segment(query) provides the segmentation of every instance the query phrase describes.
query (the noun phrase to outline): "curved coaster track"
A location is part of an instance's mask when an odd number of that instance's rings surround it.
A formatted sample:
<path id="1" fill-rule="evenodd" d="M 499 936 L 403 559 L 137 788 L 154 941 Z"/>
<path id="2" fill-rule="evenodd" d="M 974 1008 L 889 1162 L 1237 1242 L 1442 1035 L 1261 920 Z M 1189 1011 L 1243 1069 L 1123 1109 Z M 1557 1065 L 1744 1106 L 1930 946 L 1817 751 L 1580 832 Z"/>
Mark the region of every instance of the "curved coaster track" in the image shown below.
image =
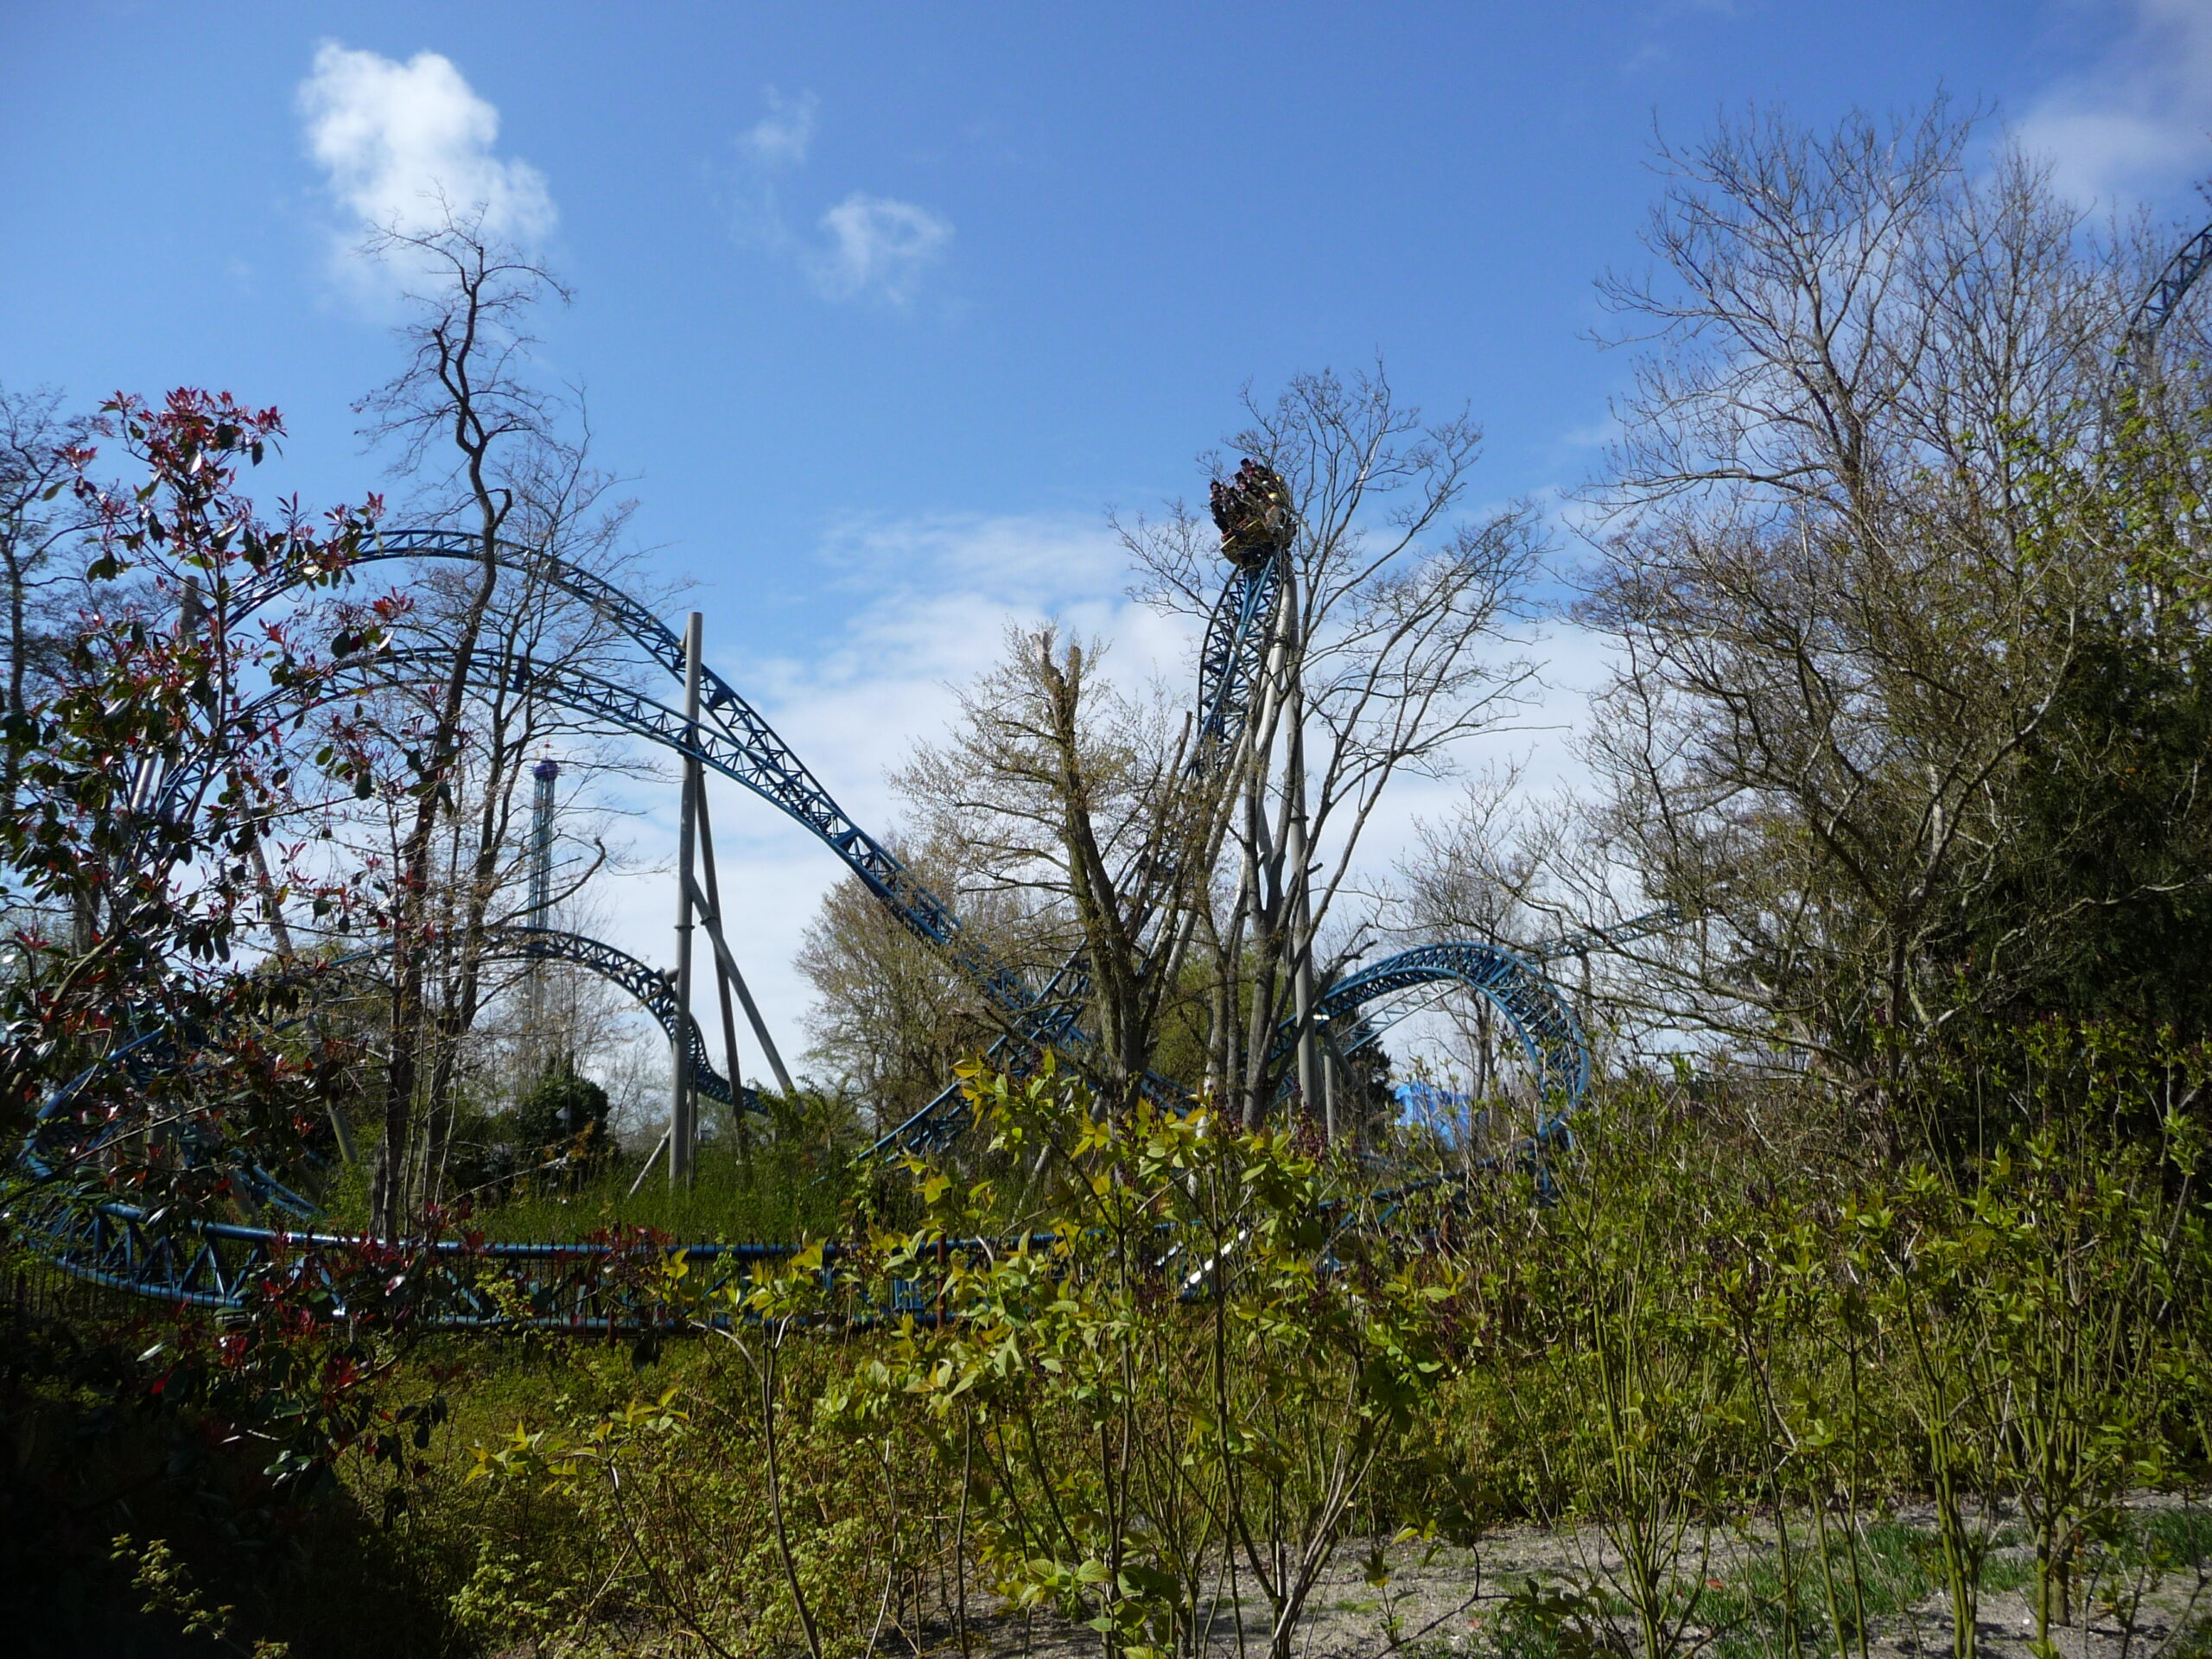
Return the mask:
<path id="1" fill-rule="evenodd" d="M 667 976 L 618 948 L 592 938 L 549 927 L 510 924 L 489 925 L 484 930 L 478 958 L 484 962 L 551 963 L 580 968 L 624 991 L 654 1020 L 671 1045 L 681 1040 L 690 1057 L 690 1078 L 699 1092 L 720 1103 L 748 1112 L 766 1112 L 756 1092 L 739 1080 L 723 1077 L 713 1065 L 703 1031 L 690 1011 L 680 1007 Z M 390 954 L 386 949 L 344 959 L 334 968 L 372 962 Z"/>
<path id="2" fill-rule="evenodd" d="M 1454 989 L 1484 997 L 1500 1012 L 1539 1080 L 1549 1112 L 1539 1128 L 1539 1136 L 1581 1099 L 1590 1081 L 1590 1059 L 1579 1023 L 1567 1002 L 1533 957 L 1495 944 L 1451 942 L 1414 947 L 1334 982 L 1319 998 L 1316 1017 L 1327 1027 L 1350 1027 L 1352 1039 L 1340 1045 L 1346 1054 L 1376 1045 L 1388 1029 L 1427 1006 L 1434 998 L 1420 993 Z"/>
<path id="3" fill-rule="evenodd" d="M 596 1333 L 655 1326 L 652 1274 L 631 1269 L 677 1253 L 714 1274 L 734 1274 L 796 1248 L 780 1244 L 493 1243 L 448 1240 L 387 1242 L 312 1231 L 313 1206 L 260 1171 L 233 1182 L 249 1199 L 308 1227 L 184 1221 L 128 1205 L 45 1204 L 26 1216 L 48 1257 L 69 1274 L 112 1287 L 198 1307 L 234 1308 L 256 1295 L 295 1294 L 340 1304 L 365 1264 L 409 1291 L 413 1317 L 459 1329 L 524 1325 Z M 712 670 L 702 671 L 696 721 L 626 683 L 582 668 L 517 657 L 477 658 L 468 671 L 478 689 L 524 691 L 730 778 L 807 828 L 913 934 L 943 951 L 1007 1020 L 993 1062 L 1019 1071 L 1055 1049 L 1078 1058 L 1090 1041 L 1079 1025 L 1090 975 L 1078 955 L 1037 988 L 963 931 L 956 914 L 854 821 L 753 707 Z M 1322 1030 L 1341 1029 L 1340 1052 L 1363 1048 L 1442 989 L 1486 998 L 1520 1043 L 1545 1103 L 1535 1143 L 1541 1147 L 1579 1103 L 1590 1078 L 1588 1049 L 1572 1009 L 1533 953 L 1466 942 L 1418 946 L 1326 986 L 1315 1011 Z M 1200 781 L 1229 774 L 1242 754 L 1279 622 L 1288 537 L 1260 557 L 1239 558 L 1209 620 L 1199 655 L 1198 709 L 1187 769 Z M 742 1109 L 760 1109 L 753 1091 L 713 1071 L 702 1033 L 665 976 L 610 944 L 548 927 L 491 929 L 482 942 L 486 959 L 567 962 L 625 988 L 687 1052 L 699 1092 Z M 501 544 L 491 555 L 500 568 L 566 593 L 682 684 L 687 670 L 684 640 L 645 607 L 601 578 L 540 550 Z M 382 683 L 447 683 L 454 669 L 442 652 L 394 650 L 339 662 L 321 691 L 278 690 L 248 712 L 272 721 L 296 720 L 313 702 L 348 695 L 364 673 Z M 184 1041 L 155 1031 L 129 1041 L 48 1097 L 18 1166 L 43 1176 L 41 1142 L 72 1103 L 120 1068 L 173 1063 Z M 481 540 L 436 529 L 385 531 L 355 561 L 485 561 Z M 965 1124 L 965 1104 L 957 1084 L 879 1142 L 880 1148 L 924 1149 L 947 1145 Z M 234 620 L 283 598 L 294 583 L 273 577 L 241 592 Z M 221 760 L 207 754 L 181 760 L 151 798 L 176 801 L 194 773 Z M 327 966 L 340 970 L 382 955 L 370 950 Z M 1173 1085 L 1157 1079 L 1147 1092 L 1180 1099 Z"/>
<path id="4" fill-rule="evenodd" d="M 2125 334 L 2122 354 L 2139 369 L 2150 364 L 2164 330 L 2194 286 L 2212 265 L 2212 226 L 2206 226 L 2189 238 L 2174 252 L 2149 284 L 2132 314 Z"/>

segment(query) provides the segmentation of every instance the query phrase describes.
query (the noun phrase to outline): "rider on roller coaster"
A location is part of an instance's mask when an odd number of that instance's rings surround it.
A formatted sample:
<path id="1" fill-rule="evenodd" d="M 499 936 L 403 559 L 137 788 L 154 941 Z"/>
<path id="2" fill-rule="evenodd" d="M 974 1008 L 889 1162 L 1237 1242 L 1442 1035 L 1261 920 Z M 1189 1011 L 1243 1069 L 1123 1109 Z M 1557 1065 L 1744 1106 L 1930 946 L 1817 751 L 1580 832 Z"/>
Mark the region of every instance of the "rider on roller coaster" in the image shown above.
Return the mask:
<path id="1" fill-rule="evenodd" d="M 1224 556 L 1241 569 L 1259 566 L 1287 546 L 1297 528 L 1289 491 L 1281 475 L 1256 459 L 1247 457 L 1230 480 L 1214 480 L 1211 491 L 1211 513 L 1220 532 Z"/>

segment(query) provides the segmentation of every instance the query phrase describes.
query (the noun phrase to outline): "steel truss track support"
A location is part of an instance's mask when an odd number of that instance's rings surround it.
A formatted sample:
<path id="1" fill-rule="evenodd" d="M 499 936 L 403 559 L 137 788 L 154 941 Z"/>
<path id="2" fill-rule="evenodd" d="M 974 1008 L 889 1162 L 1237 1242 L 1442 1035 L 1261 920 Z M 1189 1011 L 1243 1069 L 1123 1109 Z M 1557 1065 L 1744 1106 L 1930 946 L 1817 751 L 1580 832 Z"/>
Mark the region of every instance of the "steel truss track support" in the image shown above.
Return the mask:
<path id="1" fill-rule="evenodd" d="M 1007 1017 L 1020 1055 L 1084 1043 L 1077 1020 L 1089 986 L 1085 963 L 1071 959 L 1041 995 L 963 932 L 957 917 L 849 817 L 753 709 L 702 664 L 698 617 L 682 638 L 620 589 L 566 562 L 527 549 L 501 547 L 496 562 L 568 592 L 626 635 L 686 688 L 680 713 L 623 683 L 577 669 L 519 659 L 473 664 L 477 682 L 529 690 L 677 753 L 685 774 L 678 879 L 679 964 L 676 984 L 608 946 L 542 929 L 502 930 L 518 952 L 589 966 L 632 988 L 670 1033 L 679 1057 L 671 1124 L 695 1131 L 697 1092 L 755 1106 L 737 1079 L 731 996 L 744 1005 L 780 1084 L 791 1084 L 724 938 L 703 788 L 704 772 L 716 771 L 758 793 L 818 836 L 912 933 L 941 948 Z M 54 1255 L 70 1271 L 124 1288 L 202 1306 L 236 1306 L 244 1286 L 285 1282 L 320 1250 L 365 1249 L 361 1242 L 217 1224 L 158 1225 L 127 1205 L 54 1216 Z M 1493 1000 L 1516 1033 L 1560 1113 L 1579 1100 L 1588 1078 L 1588 1052 L 1573 1014 L 1532 962 L 1491 946 L 1461 944 L 1410 950 L 1326 988 L 1306 1012 L 1309 1027 L 1427 984 L 1452 982 Z M 471 1251 L 431 1243 L 416 1249 L 452 1281 L 432 1319 L 460 1326 L 509 1323 L 503 1306 L 461 1263 L 486 1256 L 517 1264 L 511 1283 L 528 1297 L 531 1322 L 569 1330 L 634 1328 L 642 1314 L 603 1272 L 611 1253 L 594 1246 L 529 1245 Z M 1279 559 L 1232 575 L 1210 620 L 1201 652 L 1199 713 L 1192 765 L 1203 772 L 1234 756 L 1246 741 L 1285 584 Z M 714 947 L 730 1078 L 715 1074 L 690 1007 L 689 935 L 703 925 Z M 359 561 L 484 558 L 481 542 L 435 531 L 385 532 Z M 435 652 L 398 650 L 346 666 L 385 678 L 448 680 L 453 667 Z M 965 1118 L 955 1090 L 909 1122 L 910 1144 L 943 1144 Z M 734 1265 L 782 1255 L 778 1247 L 684 1247 L 686 1255 Z M 296 720 L 317 700 L 290 692 L 266 700 L 270 719 Z M 276 579 L 243 593 L 238 617 L 283 594 L 289 584 Z M 677 1144 L 690 1137 L 671 1134 L 671 1169 L 677 1173 Z"/>

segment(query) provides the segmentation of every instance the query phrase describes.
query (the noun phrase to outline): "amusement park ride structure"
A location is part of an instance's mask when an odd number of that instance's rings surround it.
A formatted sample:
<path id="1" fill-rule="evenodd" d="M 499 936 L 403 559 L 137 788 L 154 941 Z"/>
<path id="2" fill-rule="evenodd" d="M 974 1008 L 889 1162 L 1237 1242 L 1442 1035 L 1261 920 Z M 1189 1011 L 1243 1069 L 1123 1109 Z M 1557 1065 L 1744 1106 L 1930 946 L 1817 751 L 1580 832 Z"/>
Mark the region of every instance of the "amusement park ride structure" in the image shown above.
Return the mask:
<path id="1" fill-rule="evenodd" d="M 997 960 L 890 851 L 855 823 L 755 709 L 704 663 L 698 613 L 681 635 L 613 585 L 560 559 L 527 548 L 500 546 L 498 563 L 588 607 L 682 689 L 680 708 L 575 665 L 475 658 L 467 671 L 480 689 L 522 692 L 671 752 L 682 769 L 677 972 L 665 976 L 615 947 L 550 926 L 554 762 L 537 767 L 531 845 L 531 925 L 490 929 L 482 943 L 486 959 L 580 967 L 624 989 L 654 1018 L 671 1042 L 676 1080 L 664 1145 L 671 1179 L 689 1179 L 698 1096 L 756 1110 L 759 1098 L 736 1077 L 733 1001 L 742 1007 L 780 1087 L 792 1086 L 723 932 L 702 779 L 711 771 L 744 785 L 810 830 L 909 931 L 941 950 L 998 1011 L 1007 1032 L 992 1052 L 994 1064 L 1019 1071 L 1054 1051 L 1080 1064 L 1090 1040 L 1081 1027 L 1090 974 L 1078 953 L 1039 988 Z M 305 1245 L 338 1249 L 337 1241 L 296 1230 L 313 1211 L 277 1182 L 246 1182 L 291 1228 L 154 1221 L 127 1204 L 54 1211 L 48 1252 L 67 1270 L 120 1287 L 196 1304 L 225 1305 L 257 1273 Z M 1351 1018 L 1419 989 L 1451 986 L 1491 1000 L 1534 1065 L 1551 1130 L 1579 1099 L 1588 1077 L 1587 1051 L 1573 1011 L 1530 957 L 1495 944 L 1469 943 L 1404 952 L 1324 989 L 1313 1017 L 1344 1021 L 1349 1048 L 1374 1041 L 1382 1027 L 1353 1034 Z M 1203 638 L 1189 775 L 1201 789 L 1235 773 L 1283 626 L 1285 575 L 1295 524 L 1280 517 L 1259 534 L 1224 537 L 1230 573 Z M 617 1316 L 581 1289 L 592 1246 L 499 1246 L 496 1251 L 545 1324 L 599 1325 Z M 482 561 L 481 542 L 435 530 L 385 531 L 358 561 Z M 705 931 L 723 1010 L 725 1071 L 717 1071 L 691 1007 L 690 939 Z M 170 1063 L 181 1043 L 150 1033 L 58 1090 L 42 1115 L 48 1122 L 119 1068 Z M 944 1146 L 965 1121 L 957 1084 L 882 1139 L 880 1152 Z M 452 661 L 435 651 L 395 648 L 359 665 L 382 683 L 444 683 Z M 464 1325 L 493 1318 L 480 1294 L 465 1291 L 461 1275 L 448 1317 Z M 246 720 L 296 720 L 302 693 L 274 691 Z M 283 598 L 286 584 L 273 580 L 245 592 L 234 614 L 250 613 Z M 195 767 L 189 760 L 151 791 L 160 800 L 181 798 Z M 779 1247 L 699 1247 L 698 1253 L 736 1262 Z M 1181 1098 L 1174 1084 L 1153 1078 L 1147 1091 L 1169 1102 Z M 317 695 L 334 699 L 359 679 L 338 676 Z M 375 951 L 334 966 L 365 964 Z"/>
<path id="2" fill-rule="evenodd" d="M 681 707 L 670 707 L 632 686 L 569 664 L 475 659 L 467 671 L 480 688 L 526 692 L 675 756 L 683 774 L 675 971 L 665 975 L 611 945 L 550 926 L 555 762 L 537 766 L 531 846 L 530 925 L 490 929 L 482 944 L 486 958 L 531 964 L 532 997 L 543 964 L 563 963 L 598 976 L 632 996 L 670 1039 L 676 1077 L 664 1145 L 672 1180 L 690 1178 L 699 1095 L 746 1110 L 760 1104 L 738 1077 L 734 1006 L 741 1007 L 779 1088 L 793 1087 L 724 933 L 703 780 L 709 771 L 741 785 L 810 831 L 908 931 L 935 948 L 995 1007 L 1007 1031 L 989 1056 L 994 1065 L 1020 1071 L 1056 1051 L 1082 1064 L 1090 972 L 1078 952 L 1039 988 L 992 955 L 890 850 L 857 824 L 753 706 L 704 663 L 698 613 L 682 634 L 607 581 L 539 550 L 501 545 L 493 556 L 501 567 L 558 589 L 615 630 L 681 690 Z M 1590 1052 L 1573 1008 L 1544 970 L 1546 962 L 1610 950 L 1681 924 L 1666 907 L 1609 928 L 1582 931 L 1518 950 L 1489 940 L 1435 943 L 1402 951 L 1317 988 L 1306 1019 L 1338 1064 L 1444 995 L 1485 998 L 1524 1052 L 1542 1103 L 1530 1145 L 1537 1153 L 1559 1137 L 1590 1083 Z M 304 1251 L 368 1248 L 364 1241 L 313 1232 L 313 1207 L 264 1176 L 241 1182 L 291 1227 L 161 1220 L 128 1204 L 52 1206 L 44 1249 L 66 1271 L 130 1292 L 205 1306 L 234 1306 L 249 1286 L 292 1270 Z M 1284 510 L 1231 512 L 1222 525 L 1229 575 L 1203 637 L 1189 772 L 1199 785 L 1235 778 L 1287 624 L 1286 576 L 1297 525 L 1272 474 L 1248 470 L 1233 485 Z M 526 1323 L 576 1331 L 625 1328 L 641 1318 L 601 1272 L 606 1246 L 552 1243 L 473 1246 L 438 1241 L 413 1247 L 447 1281 L 438 1320 L 461 1328 Z M 2121 355 L 2131 377 L 2147 374 L 2161 331 L 2212 260 L 2212 226 L 2177 251 L 2133 314 Z M 141 1034 L 50 1096 L 41 1120 L 56 1123 L 84 1093 L 130 1067 L 173 1064 L 183 1039 L 156 1030 Z M 382 532 L 358 561 L 484 561 L 480 540 L 431 529 Z M 962 1131 L 965 1101 L 956 1084 L 880 1139 L 877 1153 L 943 1147 Z M 691 940 L 706 932 L 725 1039 L 719 1071 L 692 1009 Z M 400 649 L 359 665 L 384 683 L 445 682 L 453 664 L 438 652 Z M 789 1246 L 702 1244 L 669 1247 L 732 1273 Z M 280 601 L 288 584 L 271 579 L 242 594 L 238 615 Z M 302 712 L 299 692 L 266 698 L 259 717 L 290 721 Z M 19 1158 L 35 1172 L 46 1139 L 35 1130 Z M 157 790 L 160 798 L 181 798 L 189 761 Z M 1173 1104 L 1178 1086 L 1151 1078 L 1146 1092 Z M 498 1295 L 484 1287 L 487 1266 L 505 1280 Z M 375 957 L 367 952 L 330 967 L 342 970 Z M 1276 1039 L 1287 1055 L 1294 1021 Z"/>

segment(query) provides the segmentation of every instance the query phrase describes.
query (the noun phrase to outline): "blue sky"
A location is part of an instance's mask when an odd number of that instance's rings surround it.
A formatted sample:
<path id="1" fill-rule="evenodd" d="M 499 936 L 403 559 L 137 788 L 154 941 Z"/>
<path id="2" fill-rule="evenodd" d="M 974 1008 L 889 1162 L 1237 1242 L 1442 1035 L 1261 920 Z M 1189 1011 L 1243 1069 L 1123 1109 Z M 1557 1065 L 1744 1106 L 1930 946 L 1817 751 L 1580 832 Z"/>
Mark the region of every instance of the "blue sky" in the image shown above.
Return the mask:
<path id="1" fill-rule="evenodd" d="M 0 385 L 57 385 L 79 398 L 200 383 L 283 408 L 293 430 L 279 479 L 321 503 L 380 484 L 347 405 L 394 366 L 383 300 L 345 257 L 367 210 L 409 198 L 434 173 L 492 194 L 575 289 L 574 308 L 545 322 L 545 371 L 588 386 L 601 461 L 635 479 L 638 534 L 664 572 L 695 580 L 714 655 L 864 817 L 888 810 L 880 776 L 910 735 L 944 718 L 943 685 L 991 653 L 1001 615 L 1056 610 L 1131 639 L 1140 658 L 1174 654 L 1123 606 L 1101 515 L 1202 487 L 1192 458 L 1233 426 L 1239 387 L 1382 353 L 1405 396 L 1435 410 L 1470 404 L 1491 437 L 1477 487 L 1490 500 L 1571 487 L 1591 468 L 1627 358 L 1593 346 L 1593 276 L 1638 262 L 1653 126 L 1693 137 L 1720 110 L 1777 102 L 1814 121 L 1918 104 L 1942 86 L 2048 152 L 2075 194 L 2189 224 L 2212 144 L 2212 0 L 1486 5 L 974 5 L 156 4 L 7 0 L 0 21 Z M 776 825 L 747 821 L 729 832 L 762 899 L 760 947 L 781 1018 L 796 1019 L 799 994 L 779 966 L 831 868 Z"/>

